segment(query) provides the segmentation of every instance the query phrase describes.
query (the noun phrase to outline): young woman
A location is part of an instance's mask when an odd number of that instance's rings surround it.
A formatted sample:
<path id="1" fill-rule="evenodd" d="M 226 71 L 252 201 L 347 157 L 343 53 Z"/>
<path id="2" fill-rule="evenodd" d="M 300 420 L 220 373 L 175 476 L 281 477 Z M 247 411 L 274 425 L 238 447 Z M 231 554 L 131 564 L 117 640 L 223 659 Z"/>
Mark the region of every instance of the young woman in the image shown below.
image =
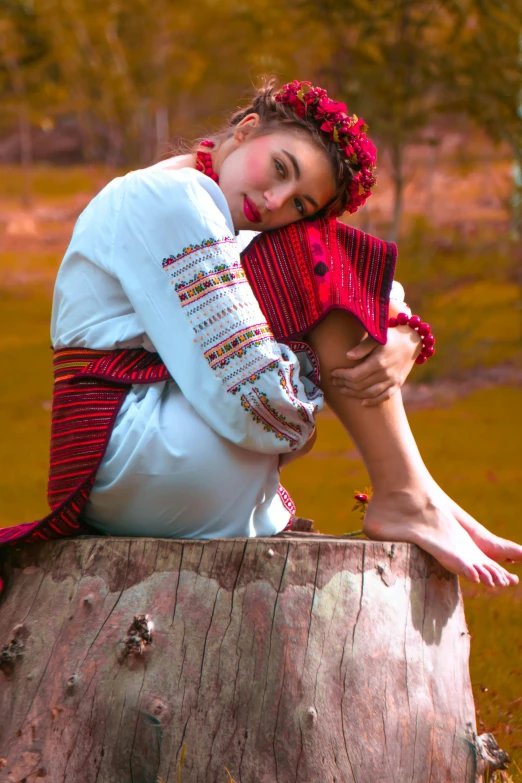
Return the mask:
<path id="1" fill-rule="evenodd" d="M 259 252 L 264 239 L 275 242 L 283 226 L 356 209 L 372 191 L 375 152 L 362 121 L 347 114 L 345 105 L 330 100 L 324 91 L 296 82 L 278 91 L 262 89 L 251 106 L 233 116 L 228 128 L 197 151 L 112 181 L 81 214 L 57 278 L 52 323 L 56 375 L 49 497 L 52 512 L 46 519 L 0 537 L 0 542 L 82 532 L 86 524 L 106 534 L 193 538 L 272 535 L 284 530 L 292 511 L 279 484 L 279 466 L 312 448 L 316 415 L 324 396 L 305 376 L 294 352 L 276 341 L 245 277 L 235 236 L 242 229 L 264 232 L 253 243 Z M 332 377 L 334 369 L 347 366 L 346 354 L 359 347 L 378 310 L 381 330 L 386 311 L 367 295 L 366 310 L 354 318 L 349 303 L 327 306 L 305 336 L 321 363 L 321 390 L 359 447 L 373 481 L 374 493 L 364 524 L 370 537 L 416 542 L 456 573 L 489 585 L 509 585 L 517 579 L 494 561 L 522 558 L 522 547 L 493 537 L 440 491 L 425 469 L 407 424 L 399 393 L 384 401 L 394 384 L 376 365 L 358 381 L 377 405 L 365 408 L 356 396 L 347 396 Z M 405 347 L 399 376 L 418 354 L 417 334 L 399 326 L 393 337 Z M 328 252 L 332 223 L 318 221 L 318 236 Z M 389 287 L 374 285 L 374 291 L 389 297 Z M 289 310 L 282 292 L 281 311 Z"/>

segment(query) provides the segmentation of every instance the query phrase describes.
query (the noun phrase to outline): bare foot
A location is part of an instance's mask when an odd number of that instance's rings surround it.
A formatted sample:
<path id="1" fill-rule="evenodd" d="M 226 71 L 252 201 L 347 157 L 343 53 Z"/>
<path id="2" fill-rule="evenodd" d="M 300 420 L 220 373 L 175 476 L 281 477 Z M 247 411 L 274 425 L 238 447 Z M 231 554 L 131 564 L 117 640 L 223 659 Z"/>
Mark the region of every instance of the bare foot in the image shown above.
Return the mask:
<path id="1" fill-rule="evenodd" d="M 516 543 L 498 536 L 492 533 L 463 509 L 445 493 L 438 485 L 437 488 L 441 494 L 441 501 L 446 509 L 451 513 L 470 536 L 483 553 L 497 562 L 503 561 L 518 562 L 522 562 L 522 546 Z"/>
<path id="2" fill-rule="evenodd" d="M 449 570 L 475 583 L 481 582 L 488 587 L 512 585 L 518 583 L 518 577 L 510 573 L 482 551 L 455 517 L 440 501 L 440 496 L 422 497 L 404 492 L 381 498 L 374 495 L 368 506 L 363 526 L 363 530 L 370 539 L 393 541 L 402 541 L 416 544 L 432 555 Z"/>

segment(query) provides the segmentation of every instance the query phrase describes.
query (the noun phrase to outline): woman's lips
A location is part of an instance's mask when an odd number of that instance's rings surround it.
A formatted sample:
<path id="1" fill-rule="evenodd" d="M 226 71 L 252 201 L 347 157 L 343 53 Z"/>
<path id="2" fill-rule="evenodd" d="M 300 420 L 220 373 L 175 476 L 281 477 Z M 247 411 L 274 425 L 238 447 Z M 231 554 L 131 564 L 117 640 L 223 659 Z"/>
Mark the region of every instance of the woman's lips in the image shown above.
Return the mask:
<path id="1" fill-rule="evenodd" d="M 244 213 L 247 219 L 248 220 L 253 223 L 260 223 L 262 220 L 262 218 L 254 203 L 246 196 L 244 198 Z"/>

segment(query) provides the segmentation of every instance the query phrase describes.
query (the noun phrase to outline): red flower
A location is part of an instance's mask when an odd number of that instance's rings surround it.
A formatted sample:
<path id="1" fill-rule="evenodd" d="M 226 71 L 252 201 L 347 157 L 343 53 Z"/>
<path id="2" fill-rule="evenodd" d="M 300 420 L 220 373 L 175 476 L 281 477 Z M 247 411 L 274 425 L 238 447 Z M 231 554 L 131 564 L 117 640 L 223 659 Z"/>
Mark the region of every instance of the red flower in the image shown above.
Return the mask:
<path id="1" fill-rule="evenodd" d="M 328 120 L 324 120 L 320 126 L 320 130 L 321 130 L 329 134 L 333 134 L 334 126 L 332 122 Z"/>
<path id="2" fill-rule="evenodd" d="M 318 109 L 318 114 L 324 115 L 325 114 L 347 114 L 347 108 L 345 104 L 341 102 L 334 101 L 325 96 L 319 100 Z"/>
<path id="3" fill-rule="evenodd" d="M 376 150 L 373 144 L 365 135 L 368 129 L 363 120 L 355 115 L 349 117 L 346 105 L 342 102 L 331 100 L 325 90 L 312 86 L 310 82 L 293 81 L 283 87 L 275 97 L 277 101 L 290 105 L 298 117 L 303 118 L 307 116 L 318 120 L 319 129 L 330 136 L 345 156 L 359 171 L 348 189 L 348 196 L 345 208 L 352 214 L 364 203 L 371 193 L 371 188 L 375 183 L 373 172 L 376 160 Z"/>

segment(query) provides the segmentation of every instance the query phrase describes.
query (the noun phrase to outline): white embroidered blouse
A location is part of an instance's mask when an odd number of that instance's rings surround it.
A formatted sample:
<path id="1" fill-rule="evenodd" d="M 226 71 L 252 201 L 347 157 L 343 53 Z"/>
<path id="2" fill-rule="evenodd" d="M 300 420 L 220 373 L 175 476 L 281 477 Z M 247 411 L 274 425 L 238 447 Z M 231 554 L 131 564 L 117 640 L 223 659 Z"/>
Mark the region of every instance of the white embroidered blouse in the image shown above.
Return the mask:
<path id="1" fill-rule="evenodd" d="M 199 537 L 272 535 L 285 527 L 289 514 L 279 492 L 278 454 L 302 448 L 310 436 L 322 396 L 316 388 L 308 395 L 299 378 L 299 361 L 289 349 L 275 342 L 242 270 L 230 214 L 223 193 L 213 181 L 190 168 L 177 171 L 154 168 L 133 172 L 110 183 L 88 206 L 79 218 L 56 280 L 51 331 L 53 346 L 106 349 L 143 347 L 158 352 L 173 378 L 172 382 L 132 387 L 120 412 L 86 510 L 88 522 L 112 535 Z"/>

